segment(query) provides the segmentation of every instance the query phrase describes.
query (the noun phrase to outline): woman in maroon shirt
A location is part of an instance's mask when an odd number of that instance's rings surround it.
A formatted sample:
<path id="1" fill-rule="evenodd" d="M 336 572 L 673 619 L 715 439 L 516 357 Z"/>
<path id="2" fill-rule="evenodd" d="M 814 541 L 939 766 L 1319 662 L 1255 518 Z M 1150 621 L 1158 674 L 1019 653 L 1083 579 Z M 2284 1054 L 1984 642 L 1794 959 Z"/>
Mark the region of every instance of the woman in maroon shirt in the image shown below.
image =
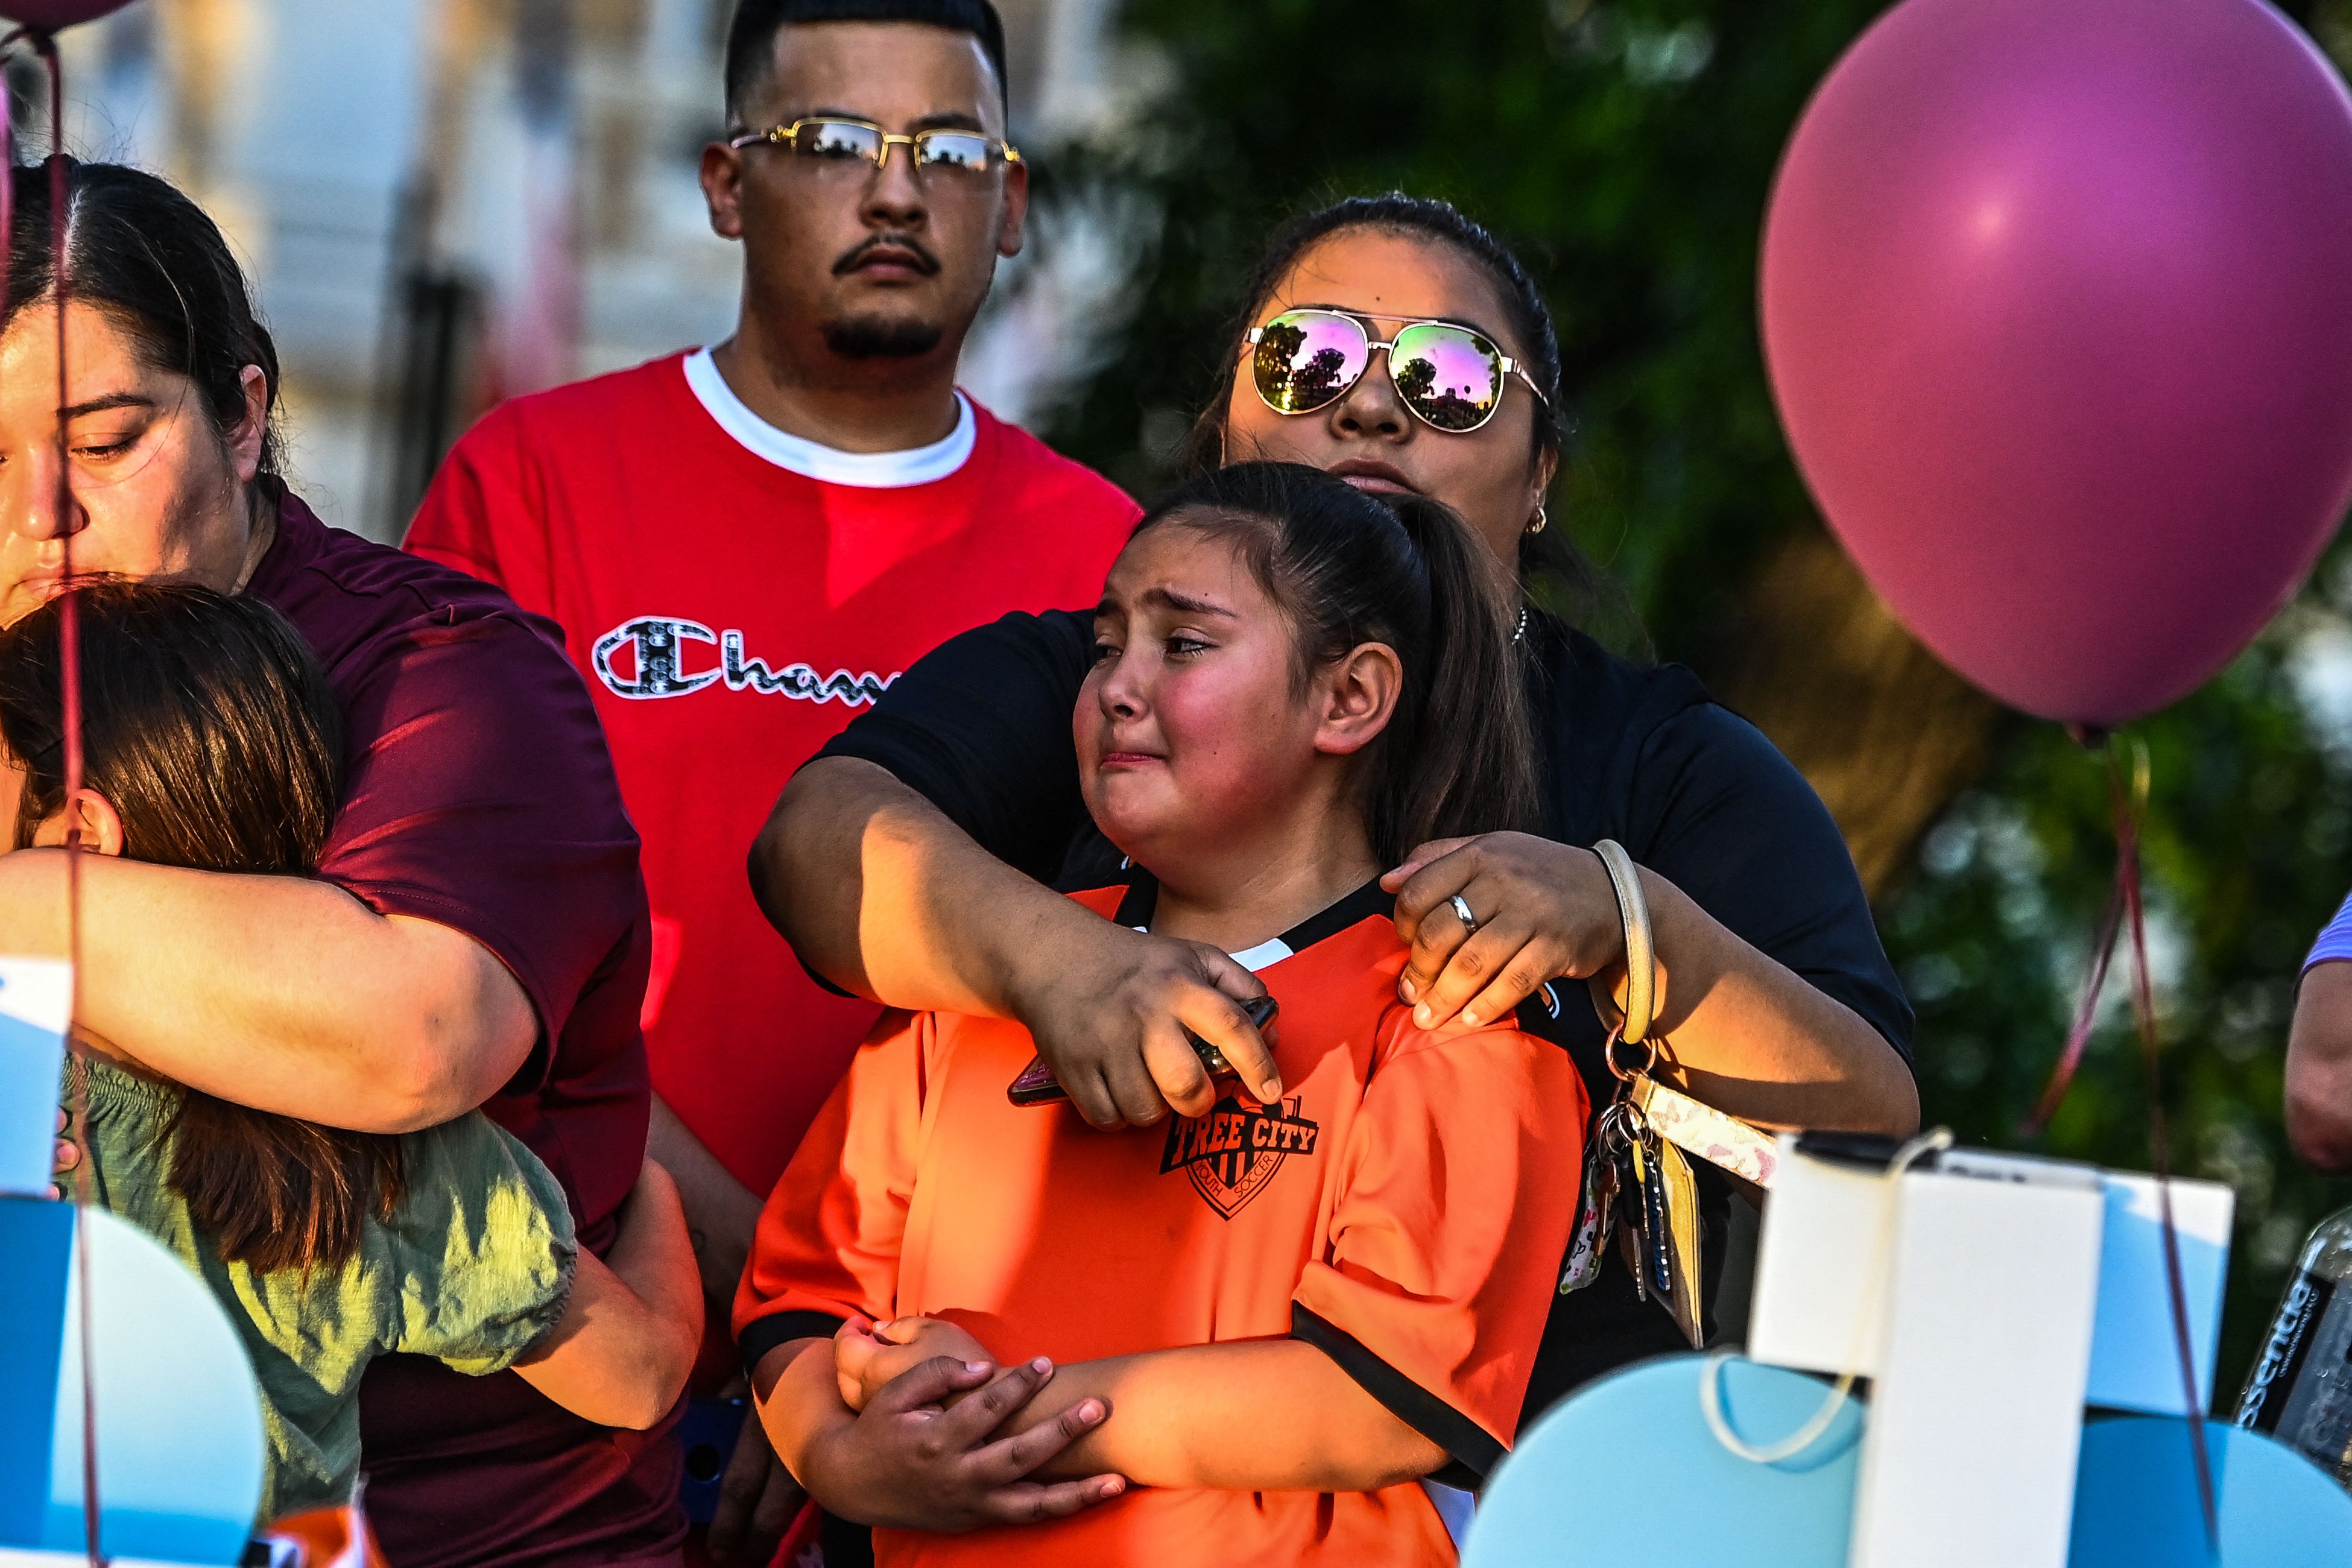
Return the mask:
<path id="1" fill-rule="evenodd" d="M 649 1089 L 637 1018 L 650 942 L 637 852 L 590 700 L 552 628 L 480 582 L 327 527 L 275 477 L 276 355 L 217 228 L 168 184 L 124 167 L 68 163 L 66 384 L 60 409 L 48 167 L 16 169 L 0 342 L 0 625 L 21 616 L 64 585 L 68 536 L 74 576 L 181 577 L 267 599 L 313 644 L 348 718 L 347 796 L 316 879 L 217 875 L 94 856 L 82 863 L 80 1024 L 175 1079 L 228 1100 L 338 1126 L 391 1132 L 433 1125 L 478 1107 L 526 1142 L 564 1184 L 584 1243 L 602 1252 L 645 1148 Z M 362 1400 L 371 1518 L 402 1568 L 463 1563 L 671 1563 L 684 1535 L 672 1432 L 613 1432 L 573 1418 L 509 1373 L 474 1380 L 410 1357 L 387 1357 L 367 1374 Z M 62 952 L 67 945 L 64 852 L 29 851 L 0 858 L 0 952 Z M 58 473 L 60 416 L 68 472 Z"/>

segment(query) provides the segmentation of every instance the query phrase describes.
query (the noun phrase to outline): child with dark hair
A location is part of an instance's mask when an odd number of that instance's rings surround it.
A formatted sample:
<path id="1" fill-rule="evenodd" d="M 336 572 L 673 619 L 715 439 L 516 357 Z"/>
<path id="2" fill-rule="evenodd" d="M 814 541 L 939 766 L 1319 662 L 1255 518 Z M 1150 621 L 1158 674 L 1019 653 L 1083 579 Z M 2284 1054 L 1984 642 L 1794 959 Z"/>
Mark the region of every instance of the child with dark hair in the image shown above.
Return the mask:
<path id="1" fill-rule="evenodd" d="M 405 1136 L 346 1131 L 230 1103 L 160 1079 L 103 1039 L 77 1034 L 65 1099 L 82 1103 L 89 1176 L 96 1201 L 157 1237 L 206 1281 L 238 1330 L 260 1384 L 268 1447 L 264 1519 L 346 1500 L 361 1468 L 358 1384 L 371 1360 L 394 1352 L 425 1355 L 474 1375 L 512 1369 L 551 1399 L 593 1422 L 643 1429 L 660 1420 L 681 1393 L 699 1332 L 700 1297 L 675 1191 L 659 1167 L 647 1161 L 607 1260 L 579 1247 L 561 1185 L 526 1146 L 478 1113 Z M 0 631 L 0 851 L 72 843 L 88 851 L 214 872 L 306 877 L 316 868 L 341 795 L 342 720 L 316 661 L 297 633 L 268 605 L 189 584 L 106 583 L 75 590 L 82 692 L 83 789 L 68 799 L 65 778 L 60 597 Z"/>
<path id="2" fill-rule="evenodd" d="M 1226 951 L 1279 1003 L 1276 1086 L 1223 1080 L 1209 1114 L 1106 1134 L 1069 1109 L 1012 1104 L 1006 1089 L 1035 1051 L 1028 1031 L 1010 1021 L 928 1012 L 886 1025 L 863 1049 L 769 1201 L 735 1325 L 776 1450 L 826 1510 L 874 1525 L 881 1563 L 1098 1564 L 1136 1563 L 1451 1563 L 1455 1550 L 1432 1480 L 1471 1487 L 1502 1457 L 1516 1428 L 1578 1194 L 1586 1096 L 1565 1053 L 1511 1026 L 1423 1031 L 1395 994 L 1405 956 L 1379 873 L 1416 842 L 1527 824 L 1538 806 L 1506 574 L 1445 507 L 1415 497 L 1391 507 L 1312 468 L 1254 462 L 1202 478 L 1144 519 L 1109 574 L 1095 619 L 1097 657 L 1073 716 L 1082 789 L 1097 831 L 1131 860 L 1118 885 L 1076 896 L 1102 917 Z M 900 1528 L 919 1512 L 861 1479 L 850 1456 L 858 1422 L 909 1418 L 894 1379 L 940 1355 L 1007 1366 L 1051 1357 L 1052 1379 L 1003 1420 L 1013 1438 L 1073 1414 L 1087 1432 L 1036 1474 L 1041 1482 L 1092 1478 L 1071 1517 L 950 1534 Z M 982 1432 L 993 1427 L 1011 1377 L 965 1394 Z"/>

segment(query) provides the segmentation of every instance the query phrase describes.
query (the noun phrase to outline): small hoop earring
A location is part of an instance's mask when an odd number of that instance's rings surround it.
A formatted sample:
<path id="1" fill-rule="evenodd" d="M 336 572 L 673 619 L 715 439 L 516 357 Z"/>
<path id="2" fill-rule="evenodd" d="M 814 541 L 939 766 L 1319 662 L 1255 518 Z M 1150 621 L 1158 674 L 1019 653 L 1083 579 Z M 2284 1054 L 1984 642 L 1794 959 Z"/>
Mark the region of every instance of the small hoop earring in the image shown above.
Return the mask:
<path id="1" fill-rule="evenodd" d="M 1538 534 L 1542 532 L 1548 525 L 1548 515 L 1544 504 L 1537 503 L 1532 520 L 1526 528 L 1524 531 L 1528 534 Z"/>

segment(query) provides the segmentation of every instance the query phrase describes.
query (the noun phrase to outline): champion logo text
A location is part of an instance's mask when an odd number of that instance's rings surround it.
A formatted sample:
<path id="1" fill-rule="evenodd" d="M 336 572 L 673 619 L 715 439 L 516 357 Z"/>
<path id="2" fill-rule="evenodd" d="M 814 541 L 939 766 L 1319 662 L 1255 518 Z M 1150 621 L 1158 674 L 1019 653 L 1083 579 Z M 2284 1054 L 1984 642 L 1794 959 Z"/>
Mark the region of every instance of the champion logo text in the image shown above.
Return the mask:
<path id="1" fill-rule="evenodd" d="M 732 628 L 717 633 L 702 623 L 677 617 L 642 616 L 630 619 L 598 638 L 591 651 L 591 665 L 599 681 L 614 695 L 629 700 L 654 700 L 686 695 L 719 682 L 727 690 L 749 690 L 820 703 L 833 700 L 853 708 L 876 702 L 898 676 L 837 669 L 826 677 L 806 663 L 793 663 L 777 671 L 762 658 L 746 656 L 743 633 Z M 690 643 L 718 646 L 719 657 L 716 667 L 688 671 L 686 647 Z"/>

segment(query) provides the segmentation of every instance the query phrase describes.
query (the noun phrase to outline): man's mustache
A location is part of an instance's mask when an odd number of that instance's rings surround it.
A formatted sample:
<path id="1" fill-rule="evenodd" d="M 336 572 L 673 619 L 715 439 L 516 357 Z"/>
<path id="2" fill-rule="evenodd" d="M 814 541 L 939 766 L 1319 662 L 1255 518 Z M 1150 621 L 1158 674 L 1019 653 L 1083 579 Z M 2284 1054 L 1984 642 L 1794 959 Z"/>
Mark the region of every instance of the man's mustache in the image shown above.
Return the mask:
<path id="1" fill-rule="evenodd" d="M 919 270 L 925 276 L 935 275 L 940 269 L 940 262 L 921 243 L 909 236 L 895 233 L 884 233 L 873 236 L 846 253 L 835 263 L 832 272 L 836 276 L 845 275 L 856 269 L 872 251 L 882 248 L 905 251 L 914 258 Z"/>

